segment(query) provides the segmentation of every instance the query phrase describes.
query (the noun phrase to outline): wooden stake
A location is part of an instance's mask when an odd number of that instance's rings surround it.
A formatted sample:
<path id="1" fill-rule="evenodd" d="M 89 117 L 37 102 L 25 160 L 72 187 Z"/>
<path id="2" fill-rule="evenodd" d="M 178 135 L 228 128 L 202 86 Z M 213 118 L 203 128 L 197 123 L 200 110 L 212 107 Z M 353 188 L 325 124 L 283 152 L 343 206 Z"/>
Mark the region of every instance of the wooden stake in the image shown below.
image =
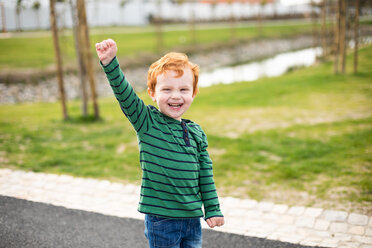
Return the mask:
<path id="1" fill-rule="evenodd" d="M 84 62 L 84 56 L 82 47 L 82 43 L 81 30 L 80 23 L 77 18 L 76 7 L 74 5 L 72 0 L 70 0 L 70 4 L 72 19 L 74 37 L 76 54 L 77 54 L 78 66 L 78 72 L 80 80 L 81 86 L 82 114 L 84 117 L 88 116 L 88 103 L 87 80 L 87 74 Z"/>
<path id="2" fill-rule="evenodd" d="M 196 38 L 195 21 L 195 1 L 191 1 L 190 4 L 191 4 L 190 9 L 190 22 L 189 20 L 190 26 L 191 42 L 192 44 L 196 44 Z"/>
<path id="3" fill-rule="evenodd" d="M 334 74 L 338 74 L 339 72 L 339 55 L 340 47 L 339 43 L 340 37 L 339 38 L 340 28 L 340 4 L 341 0 L 337 0 L 335 9 L 336 17 L 334 31 L 334 70 Z"/>
<path id="4" fill-rule="evenodd" d="M 3 2 L 1 0 L 0 5 L 1 9 L 2 23 L 2 31 L 3 33 L 7 32 L 6 25 L 5 9 Z"/>
<path id="5" fill-rule="evenodd" d="M 233 8 L 233 1 L 231 0 L 229 2 L 231 14 L 230 12 L 230 39 L 231 41 L 235 41 L 236 40 L 235 21 L 234 13 Z"/>
<path id="6" fill-rule="evenodd" d="M 322 5 L 322 50 L 323 58 L 327 57 L 328 53 L 327 44 L 327 26 L 326 19 L 327 21 L 326 15 L 327 11 L 326 10 L 327 5 L 326 0 L 323 0 Z"/>
<path id="7" fill-rule="evenodd" d="M 157 43 L 156 44 L 156 50 L 159 54 L 160 53 L 163 51 L 164 47 L 162 26 L 161 7 L 161 0 L 157 0 L 156 2 L 157 6 L 157 14 L 155 17 L 155 26 Z"/>
<path id="8" fill-rule="evenodd" d="M 99 113 L 99 109 L 97 101 L 97 97 L 95 87 L 95 80 L 92 59 L 92 55 L 90 49 L 89 31 L 88 28 L 86 16 L 85 4 L 85 0 L 77 0 L 77 3 L 78 17 L 81 29 L 82 44 L 84 56 L 85 66 L 86 70 L 88 74 L 89 84 L 90 82 L 91 95 L 93 103 L 94 113 L 95 119 L 99 119 L 100 117 Z"/>
<path id="9" fill-rule="evenodd" d="M 357 73 L 358 69 L 358 54 L 359 36 L 359 12 L 360 2 L 359 0 L 355 0 L 355 11 L 354 30 L 354 43 L 355 41 L 354 50 L 354 73 Z"/>
<path id="10" fill-rule="evenodd" d="M 51 28 L 53 36 L 54 48 L 57 67 L 57 74 L 59 89 L 61 103 L 62 105 L 63 119 L 66 120 L 69 118 L 68 116 L 66 104 L 64 87 L 63 76 L 62 62 L 60 50 L 58 37 L 58 33 L 55 15 L 55 0 L 50 0 L 50 18 Z"/>
<path id="11" fill-rule="evenodd" d="M 346 70 L 345 66 L 346 62 L 346 0 L 341 0 L 340 20 L 340 46 L 341 66 L 341 70 L 342 74 L 344 74 Z"/>

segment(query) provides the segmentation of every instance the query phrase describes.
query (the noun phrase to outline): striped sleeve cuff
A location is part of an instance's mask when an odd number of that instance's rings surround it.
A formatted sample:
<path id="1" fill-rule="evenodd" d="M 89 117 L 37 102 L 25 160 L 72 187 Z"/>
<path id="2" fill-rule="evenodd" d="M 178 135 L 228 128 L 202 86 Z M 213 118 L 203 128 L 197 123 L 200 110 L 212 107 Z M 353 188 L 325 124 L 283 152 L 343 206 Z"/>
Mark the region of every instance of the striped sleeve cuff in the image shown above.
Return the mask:
<path id="1" fill-rule="evenodd" d="M 219 205 L 215 205 L 214 207 L 210 207 L 206 209 L 205 210 L 205 220 L 206 220 L 213 217 L 224 217 L 219 207 Z"/>
<path id="2" fill-rule="evenodd" d="M 112 72 L 117 68 L 119 68 L 119 63 L 116 56 L 108 63 L 110 64 L 105 65 L 104 66 L 100 60 L 100 64 L 106 74 L 108 74 Z"/>
<path id="3" fill-rule="evenodd" d="M 208 212 L 210 213 L 205 215 L 205 220 L 206 220 L 213 217 L 224 217 L 221 212 L 222 211 L 218 211 L 214 212 Z"/>

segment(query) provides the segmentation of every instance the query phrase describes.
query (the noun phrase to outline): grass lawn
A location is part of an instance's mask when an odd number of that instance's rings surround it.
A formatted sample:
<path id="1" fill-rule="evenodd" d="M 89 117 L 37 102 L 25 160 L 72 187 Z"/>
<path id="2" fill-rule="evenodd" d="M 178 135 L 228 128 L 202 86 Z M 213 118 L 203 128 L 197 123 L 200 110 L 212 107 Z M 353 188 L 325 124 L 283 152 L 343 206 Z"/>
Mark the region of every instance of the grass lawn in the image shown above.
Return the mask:
<path id="1" fill-rule="evenodd" d="M 319 64 L 312 67 L 293 71 L 283 76 L 227 85 L 218 85 L 201 89 L 186 117 L 200 124 L 207 133 L 210 147 L 209 151 L 214 162 L 214 172 L 216 184 L 220 195 L 227 196 L 248 197 L 259 200 L 265 200 L 292 205 L 301 205 L 328 208 L 372 214 L 372 93 L 372 45 L 360 50 L 360 72 L 356 75 L 351 73 L 352 58 L 348 59 L 347 75 L 333 76 L 331 63 Z M 68 107 L 73 120 L 66 122 L 61 121 L 61 106 L 57 103 L 42 103 L 7 105 L 0 106 L 0 167 L 65 174 L 84 177 L 102 178 L 114 181 L 140 183 L 141 175 L 136 135 L 129 123 L 121 112 L 114 98 L 99 99 L 103 121 L 96 122 L 80 119 L 80 102 L 70 102 Z M 150 105 L 150 100 L 143 91 L 140 95 Z"/>
<path id="2" fill-rule="evenodd" d="M 0 53 L 0 70 L 7 69 L 38 68 L 44 68 L 54 64 L 54 54 L 52 38 L 50 32 L 40 32 L 36 35 L 23 35 L 19 37 L 0 39 L 0 47 L 7 53 Z M 139 53 L 156 53 L 156 35 L 154 27 L 136 27 L 96 28 L 91 30 L 91 38 L 92 52 L 95 53 L 94 44 L 110 37 L 117 42 L 119 48 L 118 57 L 127 57 L 133 56 Z M 307 22 L 301 24 L 284 22 L 283 25 L 273 24 L 263 25 L 261 33 L 259 33 L 257 27 L 252 25 L 244 26 L 240 26 L 236 28 L 236 39 L 248 40 L 260 37 L 265 38 L 271 38 L 286 37 L 303 34 L 310 34 L 312 29 L 312 24 Z M 176 49 L 181 51 L 184 47 L 193 45 L 191 38 L 191 34 L 187 26 L 174 30 L 169 27 L 164 27 L 164 49 L 167 51 Z M 205 27 L 196 29 L 196 42 L 199 44 L 212 44 L 225 43 L 229 41 L 231 37 L 229 28 L 213 28 L 213 26 L 203 26 Z M 64 60 L 64 64 L 75 63 L 75 48 L 73 38 L 70 30 L 66 30 L 60 32 L 60 45 Z"/>

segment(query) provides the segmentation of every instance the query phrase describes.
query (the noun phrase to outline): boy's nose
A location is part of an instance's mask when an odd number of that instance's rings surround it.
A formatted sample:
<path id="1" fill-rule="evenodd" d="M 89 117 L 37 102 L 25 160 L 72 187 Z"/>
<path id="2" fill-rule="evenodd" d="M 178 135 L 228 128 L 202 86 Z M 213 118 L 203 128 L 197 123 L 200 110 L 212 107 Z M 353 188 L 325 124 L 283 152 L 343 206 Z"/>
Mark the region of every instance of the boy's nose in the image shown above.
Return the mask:
<path id="1" fill-rule="evenodd" d="M 176 91 L 172 91 L 171 98 L 175 99 L 179 99 L 180 97 L 180 92 Z"/>

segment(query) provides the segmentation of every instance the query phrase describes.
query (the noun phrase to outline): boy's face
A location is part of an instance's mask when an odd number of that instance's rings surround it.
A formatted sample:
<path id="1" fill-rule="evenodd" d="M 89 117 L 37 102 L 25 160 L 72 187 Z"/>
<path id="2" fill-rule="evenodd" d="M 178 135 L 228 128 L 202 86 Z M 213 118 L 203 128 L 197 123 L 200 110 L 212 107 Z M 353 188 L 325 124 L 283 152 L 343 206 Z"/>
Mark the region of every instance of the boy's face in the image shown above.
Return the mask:
<path id="1" fill-rule="evenodd" d="M 157 79 L 157 83 L 154 92 L 149 89 L 148 92 L 153 101 L 157 103 L 160 111 L 167 116 L 180 121 L 183 114 L 187 111 L 194 99 L 193 92 L 193 76 L 192 72 L 190 68 L 185 68 L 182 77 L 176 77 L 177 75 L 175 71 L 166 71 L 162 74 L 158 75 Z"/>

